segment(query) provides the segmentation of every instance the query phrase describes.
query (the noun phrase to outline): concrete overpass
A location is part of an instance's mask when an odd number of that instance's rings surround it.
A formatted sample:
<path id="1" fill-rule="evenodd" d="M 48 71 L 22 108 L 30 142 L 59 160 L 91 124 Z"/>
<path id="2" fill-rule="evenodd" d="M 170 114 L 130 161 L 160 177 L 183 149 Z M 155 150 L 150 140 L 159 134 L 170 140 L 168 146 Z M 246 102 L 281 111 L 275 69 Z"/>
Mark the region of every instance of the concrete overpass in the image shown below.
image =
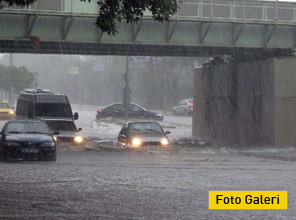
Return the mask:
<path id="1" fill-rule="evenodd" d="M 94 25 L 96 17 L 96 5 L 87 5 L 76 0 L 39 0 L 28 9 L 4 9 L 0 14 L 0 52 L 54 54 L 122 55 L 185 56 L 214 56 L 222 54 L 228 54 L 237 57 L 252 57 L 252 61 L 231 63 L 218 65 L 212 64 L 196 70 L 194 84 L 194 105 L 193 126 L 193 136 L 203 139 L 221 139 L 225 141 L 245 144 L 296 145 L 296 94 L 295 90 L 296 78 L 296 65 L 295 58 L 270 58 L 293 55 L 295 51 L 296 39 L 296 3 L 270 2 L 247 0 L 188 0 L 181 4 L 179 12 L 169 22 L 161 23 L 155 22 L 148 13 L 138 24 L 127 24 L 123 22 L 116 25 L 119 32 L 116 36 L 111 37 L 98 31 Z M 37 42 L 40 38 L 41 45 Z"/>
<path id="2" fill-rule="evenodd" d="M 39 0 L 29 8 L 17 9 L 4 8 L 0 13 L 0 52 L 56 54 L 120 55 L 186 56 L 212 56 L 221 54 L 242 55 L 254 55 L 259 57 L 272 56 L 284 56 L 291 55 L 294 51 L 296 43 L 296 4 L 292 3 L 234 0 L 206 0 L 184 1 L 180 6 L 179 13 L 168 22 L 162 23 L 155 22 L 148 14 L 137 24 L 118 23 L 117 27 L 119 32 L 116 36 L 111 37 L 102 33 L 94 26 L 97 8 L 95 0 L 90 3 L 82 3 L 78 0 L 54 0 L 55 4 L 45 4 L 45 0 Z M 37 36 L 41 42 L 41 48 L 32 47 L 31 36 Z"/>

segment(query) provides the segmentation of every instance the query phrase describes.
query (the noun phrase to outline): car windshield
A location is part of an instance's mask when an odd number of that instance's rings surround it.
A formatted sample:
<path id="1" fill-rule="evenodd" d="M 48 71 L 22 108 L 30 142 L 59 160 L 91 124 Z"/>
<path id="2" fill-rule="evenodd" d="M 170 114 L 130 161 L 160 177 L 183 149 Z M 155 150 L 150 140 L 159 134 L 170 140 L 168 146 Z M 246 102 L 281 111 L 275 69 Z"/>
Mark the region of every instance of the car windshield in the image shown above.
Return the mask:
<path id="1" fill-rule="evenodd" d="M 52 129 L 50 130 L 57 131 L 77 131 L 77 129 L 73 121 L 46 121 L 47 125 Z"/>
<path id="2" fill-rule="evenodd" d="M 193 100 L 191 99 L 189 100 L 188 101 L 189 104 L 193 104 Z"/>
<path id="3" fill-rule="evenodd" d="M 150 123 L 144 122 L 146 123 L 133 123 L 129 125 L 129 127 L 130 133 L 134 133 L 133 134 L 137 133 L 141 133 L 145 132 L 150 133 L 163 133 L 163 131 L 159 124 L 155 123 Z"/>
<path id="4" fill-rule="evenodd" d="M 0 103 L 0 108 L 1 108 L 5 109 L 10 108 L 10 107 L 8 103 Z"/>
<path id="5" fill-rule="evenodd" d="M 12 123 L 8 123 L 8 124 L 5 130 L 5 133 L 42 133 L 49 134 L 50 132 L 50 131 L 44 122 L 14 122 Z"/>
<path id="6" fill-rule="evenodd" d="M 38 117 L 72 117 L 72 113 L 71 108 L 69 104 L 55 103 L 36 103 L 35 106 L 35 116 Z"/>

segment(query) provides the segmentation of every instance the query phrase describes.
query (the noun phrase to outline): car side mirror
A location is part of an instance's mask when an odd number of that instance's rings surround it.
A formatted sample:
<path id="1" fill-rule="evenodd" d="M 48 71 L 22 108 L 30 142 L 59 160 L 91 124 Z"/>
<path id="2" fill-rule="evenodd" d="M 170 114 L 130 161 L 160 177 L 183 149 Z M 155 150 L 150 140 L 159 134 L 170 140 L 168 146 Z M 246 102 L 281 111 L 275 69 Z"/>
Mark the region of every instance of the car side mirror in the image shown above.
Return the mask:
<path id="1" fill-rule="evenodd" d="M 59 135 L 61 133 L 58 131 L 54 131 L 52 135 Z"/>
<path id="2" fill-rule="evenodd" d="M 74 120 L 78 120 L 79 116 L 79 115 L 76 111 L 73 116 Z"/>
<path id="3" fill-rule="evenodd" d="M 78 128 L 77 130 L 78 132 L 82 131 L 82 128 Z"/>
<path id="4" fill-rule="evenodd" d="M 171 132 L 170 131 L 166 131 L 165 134 L 171 134 Z"/>

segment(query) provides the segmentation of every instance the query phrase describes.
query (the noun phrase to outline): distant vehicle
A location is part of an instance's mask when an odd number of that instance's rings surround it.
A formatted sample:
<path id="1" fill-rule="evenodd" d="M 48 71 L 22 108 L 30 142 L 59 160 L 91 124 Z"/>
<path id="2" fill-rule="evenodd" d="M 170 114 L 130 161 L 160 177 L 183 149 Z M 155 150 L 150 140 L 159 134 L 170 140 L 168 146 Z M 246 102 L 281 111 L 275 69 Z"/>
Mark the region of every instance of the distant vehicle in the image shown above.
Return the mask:
<path id="1" fill-rule="evenodd" d="M 170 145 L 167 135 L 167 134 L 171 133 L 169 131 L 165 132 L 164 131 L 162 127 L 156 122 L 150 122 L 144 121 L 142 122 L 129 122 L 124 124 L 119 134 L 118 139 L 118 146 L 137 148 L 138 148 L 149 145 L 160 145 L 165 147 Z"/>
<path id="2" fill-rule="evenodd" d="M 193 99 L 184 99 L 186 100 L 181 100 L 178 106 L 175 106 L 173 109 L 173 114 L 177 115 L 181 115 L 188 116 L 193 114 Z"/>
<path id="3" fill-rule="evenodd" d="M 49 128 L 45 122 L 38 120 L 13 120 L 6 123 L 0 133 L 1 137 L 0 142 L 0 147 L 2 159 L 5 161 L 12 159 L 33 159 L 52 160 L 56 160 L 56 143 L 53 136 L 54 135 L 58 134 L 58 132 L 54 132 Z"/>
<path id="4" fill-rule="evenodd" d="M 17 101 L 16 114 L 16 119 L 40 119 L 46 122 L 52 130 L 59 131 L 59 135 L 56 137 L 58 143 L 63 142 L 73 143 L 78 144 L 83 144 L 85 140 L 78 132 L 82 130 L 76 128 L 74 121 L 78 119 L 78 112 L 73 115 L 70 103 L 66 95 L 56 94 L 49 90 L 35 89 L 26 89 L 20 93 L 19 97 Z"/>
<path id="5" fill-rule="evenodd" d="M 0 119 L 13 119 L 15 118 L 15 114 L 14 109 L 10 106 L 8 102 L 3 100 L 0 100 Z"/>
<path id="6" fill-rule="evenodd" d="M 129 118 L 133 118 L 155 120 L 162 121 L 164 118 L 162 114 L 146 110 L 146 109 L 136 104 L 132 103 L 133 104 L 130 104 L 129 114 Z M 98 119 L 102 118 L 111 117 L 120 118 L 124 118 L 125 116 L 125 109 L 122 103 L 115 103 L 101 109 L 101 108 L 97 110 L 96 118 Z"/>

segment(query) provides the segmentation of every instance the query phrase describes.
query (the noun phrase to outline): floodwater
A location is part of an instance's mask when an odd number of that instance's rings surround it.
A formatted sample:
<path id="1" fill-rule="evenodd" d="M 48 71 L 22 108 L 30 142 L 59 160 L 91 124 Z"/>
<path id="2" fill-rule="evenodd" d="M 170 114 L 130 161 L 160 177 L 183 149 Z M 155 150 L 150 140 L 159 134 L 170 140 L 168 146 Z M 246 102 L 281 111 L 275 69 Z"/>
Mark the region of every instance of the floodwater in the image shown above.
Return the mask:
<path id="1" fill-rule="evenodd" d="M 216 146 L 180 146 L 171 147 L 175 150 L 148 150 L 138 151 L 126 150 L 120 151 L 96 148 L 88 148 L 77 151 L 69 150 L 64 151 L 59 150 L 56 162 L 18 162 L 0 163 L 0 219 L 125 219 L 193 219 L 220 219 L 224 220 L 251 219 L 269 220 L 276 219 L 295 219 L 296 211 L 295 207 L 296 193 L 295 187 L 296 177 L 295 158 L 286 156 L 296 155 L 296 149 L 291 147 L 283 150 L 269 149 L 238 150 Z M 210 190 L 283 190 L 288 191 L 288 210 L 208 210 L 208 194 Z M 105 127 L 101 128 L 102 124 L 92 125 L 95 114 L 92 110 L 85 109 L 80 111 L 80 119 L 77 123 L 78 127 L 83 127 L 84 135 L 90 137 L 98 137 L 98 140 L 115 140 L 121 125 L 104 123 Z M 170 116 L 161 124 L 169 127 L 175 137 L 186 135 L 190 130 L 190 118 Z M 281 158 L 275 157 L 282 154 Z"/>
<path id="2" fill-rule="evenodd" d="M 264 219 L 268 220 L 275 219 L 294 219 L 296 213 L 295 206 L 295 179 L 296 173 L 295 162 L 266 159 L 231 154 L 183 153 L 109 152 L 103 151 L 86 151 L 82 152 L 59 152 L 57 162 L 35 162 L 1 163 L 0 174 L 0 219 L 195 219 Z M 288 190 L 289 209 L 280 211 L 257 210 L 245 211 L 208 210 L 208 194 L 209 190 Z"/>

